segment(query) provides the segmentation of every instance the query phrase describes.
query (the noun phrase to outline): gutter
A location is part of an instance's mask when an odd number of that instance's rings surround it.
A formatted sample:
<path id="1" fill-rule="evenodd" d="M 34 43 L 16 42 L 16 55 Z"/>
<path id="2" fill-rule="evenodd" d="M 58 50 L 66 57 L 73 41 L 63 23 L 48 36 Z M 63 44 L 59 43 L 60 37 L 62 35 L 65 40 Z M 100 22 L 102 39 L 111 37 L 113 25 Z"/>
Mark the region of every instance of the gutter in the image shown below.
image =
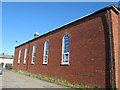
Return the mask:
<path id="1" fill-rule="evenodd" d="M 109 33 L 110 46 L 110 51 L 111 63 L 111 74 L 112 86 L 112 90 L 114 90 L 114 81 L 113 78 L 114 80 L 113 75 L 113 59 L 112 46 L 112 41 L 111 34 L 111 30 L 110 26 L 111 28 L 109 15 L 109 10 L 107 10 L 108 23 Z"/>
<path id="2" fill-rule="evenodd" d="M 118 13 L 119 15 L 120 13 L 120 12 L 113 4 L 112 6 Z"/>

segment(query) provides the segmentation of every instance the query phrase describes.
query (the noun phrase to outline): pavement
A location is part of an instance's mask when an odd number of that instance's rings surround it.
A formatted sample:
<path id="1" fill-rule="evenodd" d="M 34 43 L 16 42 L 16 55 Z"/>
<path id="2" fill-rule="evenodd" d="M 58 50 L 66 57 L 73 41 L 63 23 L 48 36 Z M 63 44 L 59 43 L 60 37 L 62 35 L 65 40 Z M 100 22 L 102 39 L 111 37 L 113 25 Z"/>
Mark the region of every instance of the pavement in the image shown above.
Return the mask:
<path id="1" fill-rule="evenodd" d="M 2 75 L 0 75 L 0 90 L 2 89 Z"/>
<path id="2" fill-rule="evenodd" d="M 1 82 L 3 83 L 0 82 L 0 88 L 2 84 L 2 89 L 3 88 L 67 88 L 56 84 L 41 80 L 37 79 L 38 78 L 33 78 L 28 76 L 22 75 L 18 73 L 12 72 L 8 70 L 4 70 L 2 77 L 0 74 L 0 81 L 3 81 Z"/>

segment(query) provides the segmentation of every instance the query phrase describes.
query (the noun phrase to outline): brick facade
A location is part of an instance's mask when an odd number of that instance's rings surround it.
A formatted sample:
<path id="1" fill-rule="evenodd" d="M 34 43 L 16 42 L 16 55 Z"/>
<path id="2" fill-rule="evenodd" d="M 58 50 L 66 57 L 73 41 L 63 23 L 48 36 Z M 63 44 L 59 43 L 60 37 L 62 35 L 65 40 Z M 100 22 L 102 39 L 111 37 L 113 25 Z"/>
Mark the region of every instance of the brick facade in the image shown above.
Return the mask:
<path id="1" fill-rule="evenodd" d="M 64 26 L 46 34 L 39 37 L 26 43 L 15 48 L 14 63 L 13 69 L 15 69 L 25 71 L 39 75 L 67 80 L 71 83 L 74 83 L 87 85 L 91 87 L 99 87 L 103 88 L 112 86 L 111 85 L 111 81 L 110 76 L 111 78 L 110 71 L 110 61 L 109 52 L 110 54 L 109 45 L 109 38 L 107 13 L 106 10 L 104 10 L 89 16 L 71 23 L 71 24 Z M 61 64 L 62 58 L 62 39 L 65 34 L 68 34 L 70 37 L 70 57 L 69 61 L 70 65 L 66 66 L 62 66 Z M 49 42 L 49 46 L 48 63 L 47 65 L 43 65 L 44 44 L 47 39 Z M 116 46 L 119 42 L 115 41 L 115 43 L 113 42 L 114 46 L 113 54 L 114 52 L 115 58 L 114 73 L 119 70 L 115 68 L 118 63 L 117 52 L 118 52 Z M 113 20 L 114 21 L 118 20 L 118 15 L 113 11 L 111 11 L 111 20 L 112 28 L 116 27 L 117 26 L 114 26 Z M 33 66 L 31 63 L 32 57 L 32 53 L 33 45 L 36 45 L 36 50 L 35 63 Z M 24 58 L 24 54 L 26 46 L 28 48 L 27 53 L 26 64 L 23 64 Z M 19 51 L 21 48 L 21 51 L 20 64 L 16 63 L 18 62 Z M 118 28 L 114 29 L 110 29 L 113 30 L 113 35 L 119 34 L 115 31 L 115 33 L 114 34 L 114 30 L 117 30 L 118 32 Z M 114 82 L 118 80 L 118 77 L 116 74 L 115 79 L 117 76 L 117 78 Z M 115 25 L 118 25 L 118 22 L 114 22 L 116 23 Z M 113 37 L 113 41 L 117 40 Z M 27 62 L 28 64 L 28 70 L 27 67 Z M 118 83 L 114 83 L 117 84 L 118 86 Z"/>

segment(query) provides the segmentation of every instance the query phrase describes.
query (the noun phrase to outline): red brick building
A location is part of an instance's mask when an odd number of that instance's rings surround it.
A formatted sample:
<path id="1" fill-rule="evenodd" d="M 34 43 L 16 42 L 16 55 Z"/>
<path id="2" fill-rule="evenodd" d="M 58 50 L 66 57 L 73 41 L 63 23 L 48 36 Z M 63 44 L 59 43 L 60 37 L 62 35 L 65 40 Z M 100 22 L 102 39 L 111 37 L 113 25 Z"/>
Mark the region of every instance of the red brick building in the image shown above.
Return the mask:
<path id="1" fill-rule="evenodd" d="M 117 88 L 120 88 L 120 60 L 118 56 L 118 55 L 120 48 L 118 45 L 120 46 L 120 43 L 118 43 L 120 36 L 118 36 L 119 32 L 119 30 L 118 26 L 119 26 L 120 9 L 119 7 L 114 5 L 111 5 L 98 11 L 81 18 L 68 24 L 58 28 L 45 34 L 35 38 L 16 47 L 15 48 L 14 62 L 13 69 L 15 69 L 25 71 L 39 75 L 56 78 L 60 79 L 67 80 L 71 83 L 83 84 L 92 87 L 108 88 L 112 86 L 112 85 Z"/>

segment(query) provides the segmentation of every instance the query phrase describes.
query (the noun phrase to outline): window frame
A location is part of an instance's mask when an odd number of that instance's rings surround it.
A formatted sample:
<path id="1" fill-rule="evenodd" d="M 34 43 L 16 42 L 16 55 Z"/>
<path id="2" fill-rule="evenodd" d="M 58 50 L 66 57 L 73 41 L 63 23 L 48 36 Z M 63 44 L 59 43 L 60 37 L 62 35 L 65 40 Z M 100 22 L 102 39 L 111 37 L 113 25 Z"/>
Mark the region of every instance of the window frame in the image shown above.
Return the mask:
<path id="1" fill-rule="evenodd" d="M 26 64 L 26 60 L 27 54 L 27 48 L 26 46 L 24 56 L 24 60 L 23 64 Z"/>
<path id="2" fill-rule="evenodd" d="M 33 45 L 32 54 L 32 59 L 31 64 L 35 64 L 35 57 L 36 49 L 36 45 Z"/>
<path id="3" fill-rule="evenodd" d="M 62 60 L 61 65 L 70 65 L 69 61 L 70 59 L 70 36 L 67 34 L 63 36 L 62 41 Z M 69 52 L 64 52 L 65 50 L 65 36 L 68 35 L 69 37 Z M 65 55 L 68 54 L 68 59 L 64 59 L 64 55 Z M 68 60 L 68 62 L 65 62 L 65 60 Z"/>
<path id="4" fill-rule="evenodd" d="M 48 63 L 48 59 L 49 49 L 49 41 L 47 39 L 44 44 L 44 48 L 43 61 L 43 65 L 47 65 Z M 47 57 L 47 61 L 45 63 L 45 57 Z M 45 49 L 47 49 L 47 45 L 48 45 L 48 50 Z M 47 55 L 46 52 L 46 50 L 47 51 Z M 48 43 L 48 44 L 47 44 L 47 43 Z"/>
<path id="5" fill-rule="evenodd" d="M 21 52 L 21 48 L 19 51 L 18 62 L 17 61 L 18 65 L 20 62 Z"/>

